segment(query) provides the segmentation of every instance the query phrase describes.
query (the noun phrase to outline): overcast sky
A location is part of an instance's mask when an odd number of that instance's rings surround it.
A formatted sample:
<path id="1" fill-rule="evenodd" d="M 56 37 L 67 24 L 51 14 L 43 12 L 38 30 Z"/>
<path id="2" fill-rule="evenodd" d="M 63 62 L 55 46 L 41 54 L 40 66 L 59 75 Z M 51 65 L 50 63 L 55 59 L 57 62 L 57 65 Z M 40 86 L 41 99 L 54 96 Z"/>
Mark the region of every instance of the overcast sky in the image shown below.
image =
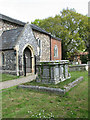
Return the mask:
<path id="1" fill-rule="evenodd" d="M 76 12 L 80 13 L 84 15 L 88 14 L 88 3 L 90 0 L 0 0 L 0 13 L 11 17 L 22 21 L 25 22 L 30 22 L 35 20 L 36 19 L 42 19 L 52 16 L 54 17 L 55 15 L 60 13 L 60 11 L 61 11 L 65 8 L 66 10 L 67 6 L 69 8 L 73 8 L 77 11 Z"/>

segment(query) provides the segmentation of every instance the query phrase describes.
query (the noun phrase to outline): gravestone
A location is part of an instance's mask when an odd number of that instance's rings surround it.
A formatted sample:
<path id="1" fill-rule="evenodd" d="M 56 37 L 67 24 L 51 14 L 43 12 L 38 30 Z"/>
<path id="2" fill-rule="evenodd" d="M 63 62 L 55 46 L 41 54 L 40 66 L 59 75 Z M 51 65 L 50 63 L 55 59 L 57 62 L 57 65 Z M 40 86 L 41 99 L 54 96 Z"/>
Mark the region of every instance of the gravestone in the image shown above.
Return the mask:
<path id="1" fill-rule="evenodd" d="M 40 82 L 44 83 L 49 84 L 51 83 L 56 84 L 70 78 L 70 75 L 68 71 L 68 65 L 69 61 L 67 60 L 59 60 L 55 61 L 46 61 L 37 63 L 36 67 L 37 65 L 37 73 L 36 82 Z"/>

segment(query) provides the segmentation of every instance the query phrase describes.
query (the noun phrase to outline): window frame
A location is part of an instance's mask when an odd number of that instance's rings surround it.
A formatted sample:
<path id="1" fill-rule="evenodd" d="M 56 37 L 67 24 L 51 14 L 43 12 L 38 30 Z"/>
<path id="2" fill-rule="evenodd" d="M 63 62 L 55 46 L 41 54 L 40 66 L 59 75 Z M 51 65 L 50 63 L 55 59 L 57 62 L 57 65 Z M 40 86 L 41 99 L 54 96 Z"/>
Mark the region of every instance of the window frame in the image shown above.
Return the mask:
<path id="1" fill-rule="evenodd" d="M 6 53 L 2 52 L 2 66 L 5 66 L 6 64 L 6 59 L 5 54 Z"/>
<path id="2" fill-rule="evenodd" d="M 37 47 L 38 51 L 38 54 L 41 58 L 42 54 L 42 42 L 39 38 L 35 39 L 37 40 L 38 48 Z"/>
<path id="3" fill-rule="evenodd" d="M 54 47 L 54 57 L 58 57 L 58 46 L 56 44 Z"/>

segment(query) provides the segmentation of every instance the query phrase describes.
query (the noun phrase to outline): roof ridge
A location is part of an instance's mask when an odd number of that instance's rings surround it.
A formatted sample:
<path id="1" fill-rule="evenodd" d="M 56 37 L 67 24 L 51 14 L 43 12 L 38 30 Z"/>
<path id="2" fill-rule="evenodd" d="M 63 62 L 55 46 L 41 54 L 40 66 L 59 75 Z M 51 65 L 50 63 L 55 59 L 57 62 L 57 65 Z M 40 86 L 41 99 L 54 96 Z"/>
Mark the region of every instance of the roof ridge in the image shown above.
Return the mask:
<path id="1" fill-rule="evenodd" d="M 13 23 L 15 23 L 23 26 L 27 23 L 21 21 L 8 16 L 1 14 L 0 15 L 0 19 L 12 22 Z"/>
<path id="2" fill-rule="evenodd" d="M 52 35 L 50 33 L 45 30 L 34 24 L 30 24 L 32 28 L 32 29 L 37 30 L 40 32 L 43 32 L 49 35 Z"/>
<path id="3" fill-rule="evenodd" d="M 30 24 L 32 28 L 33 29 L 37 30 L 41 32 L 43 32 L 47 34 L 51 37 L 57 40 L 63 40 L 53 35 L 45 30 L 34 24 Z M 36 27 L 38 28 L 35 28 Z"/>
<path id="4" fill-rule="evenodd" d="M 19 28 L 12 29 L 3 31 L 3 33 L 6 32 L 15 30 L 20 29 L 24 28 L 23 27 L 19 27 Z"/>
<path id="5" fill-rule="evenodd" d="M 2 14 L 0 14 L 0 19 L 8 21 L 12 23 L 14 23 L 20 25 L 24 27 L 26 23 L 21 21 L 7 16 Z M 30 24 L 32 29 L 37 31 L 48 35 L 53 38 L 57 40 L 61 40 L 61 39 L 54 36 L 50 33 L 45 30 L 34 24 Z"/>

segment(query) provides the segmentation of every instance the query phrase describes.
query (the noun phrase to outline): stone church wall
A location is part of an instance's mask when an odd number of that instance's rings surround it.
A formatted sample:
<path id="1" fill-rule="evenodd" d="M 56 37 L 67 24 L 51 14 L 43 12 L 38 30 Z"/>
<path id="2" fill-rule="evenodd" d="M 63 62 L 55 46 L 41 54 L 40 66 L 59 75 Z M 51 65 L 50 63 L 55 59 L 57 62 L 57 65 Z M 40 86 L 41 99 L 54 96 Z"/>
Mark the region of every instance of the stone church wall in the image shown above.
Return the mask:
<path id="1" fill-rule="evenodd" d="M 27 46 L 28 47 L 30 48 L 31 46 L 32 51 L 30 52 L 34 53 L 32 55 L 32 59 L 33 59 L 32 61 L 35 62 L 35 61 L 33 61 L 34 59 L 34 57 L 36 57 L 36 62 L 38 61 L 40 61 L 40 59 L 38 55 L 37 54 L 37 43 L 32 30 L 30 26 L 30 24 L 26 24 L 24 28 L 22 33 L 21 34 L 17 43 L 16 46 L 19 46 L 18 54 L 19 56 L 19 62 L 20 70 L 22 71 L 19 71 L 23 73 L 24 72 L 22 68 L 23 66 L 23 60 L 22 62 L 24 50 Z M 32 68 L 36 65 L 32 65 L 33 67 Z"/>
<path id="2" fill-rule="evenodd" d="M 20 25 L 19 25 L 9 22 L 1 20 L 0 21 L 0 37 L 3 32 L 4 31 L 12 29 L 15 29 L 22 26 Z"/>
<path id="3" fill-rule="evenodd" d="M 10 73 L 13 72 L 14 72 L 15 75 L 16 73 L 16 58 L 14 50 L 8 50 L 4 51 L 0 52 L 1 55 L 2 53 L 3 52 L 5 59 L 4 57 L 5 63 L 6 64 L 2 65 L 2 70 L 6 70 L 4 72 L 4 74 L 7 70 L 9 74 L 10 71 Z M 3 58 L 0 58 L 0 61 L 3 61 L 1 59 Z M 4 71 L 2 71 L 2 72 L 3 72 Z"/>
<path id="4" fill-rule="evenodd" d="M 34 32 L 34 35 L 36 39 L 39 38 L 41 40 L 42 44 L 42 48 L 41 49 L 42 53 L 40 59 L 40 61 L 46 61 L 50 60 L 50 37 L 47 35 L 36 31 L 32 31 Z"/>
<path id="5" fill-rule="evenodd" d="M 10 22 L 5 20 L 1 20 L 0 18 L 0 37 L 2 33 L 7 30 L 15 29 L 19 27 L 25 27 L 23 30 L 25 32 L 21 32 L 24 33 L 20 35 L 19 40 L 17 43 L 17 46 L 19 46 L 18 56 L 19 68 L 19 69 L 22 75 L 23 71 L 23 51 L 25 46 L 29 44 L 30 45 L 31 45 L 34 51 L 32 52 L 34 52 L 34 56 L 32 56 L 36 58 L 36 62 L 35 60 L 36 64 L 38 61 L 50 61 L 51 57 L 51 45 L 50 47 L 51 40 L 51 36 L 48 35 L 43 33 L 36 30 L 31 30 L 33 29 L 29 26 L 31 25 L 26 25 L 26 27 L 22 24 L 22 26 L 20 23 L 20 25 L 17 23 Z M 3 52 L 5 55 L 5 63 L 6 61 L 5 65 L 2 66 L 3 71 L 4 70 L 11 71 L 16 71 L 16 58 L 15 51 L 13 50 L 6 50 L 8 51 L 3 51 Z M 38 55 L 38 46 L 37 39 L 38 37 L 41 41 L 42 45 L 41 49 L 42 53 L 41 51 L 41 56 Z M 60 43 L 59 41 L 58 45 Z"/>

